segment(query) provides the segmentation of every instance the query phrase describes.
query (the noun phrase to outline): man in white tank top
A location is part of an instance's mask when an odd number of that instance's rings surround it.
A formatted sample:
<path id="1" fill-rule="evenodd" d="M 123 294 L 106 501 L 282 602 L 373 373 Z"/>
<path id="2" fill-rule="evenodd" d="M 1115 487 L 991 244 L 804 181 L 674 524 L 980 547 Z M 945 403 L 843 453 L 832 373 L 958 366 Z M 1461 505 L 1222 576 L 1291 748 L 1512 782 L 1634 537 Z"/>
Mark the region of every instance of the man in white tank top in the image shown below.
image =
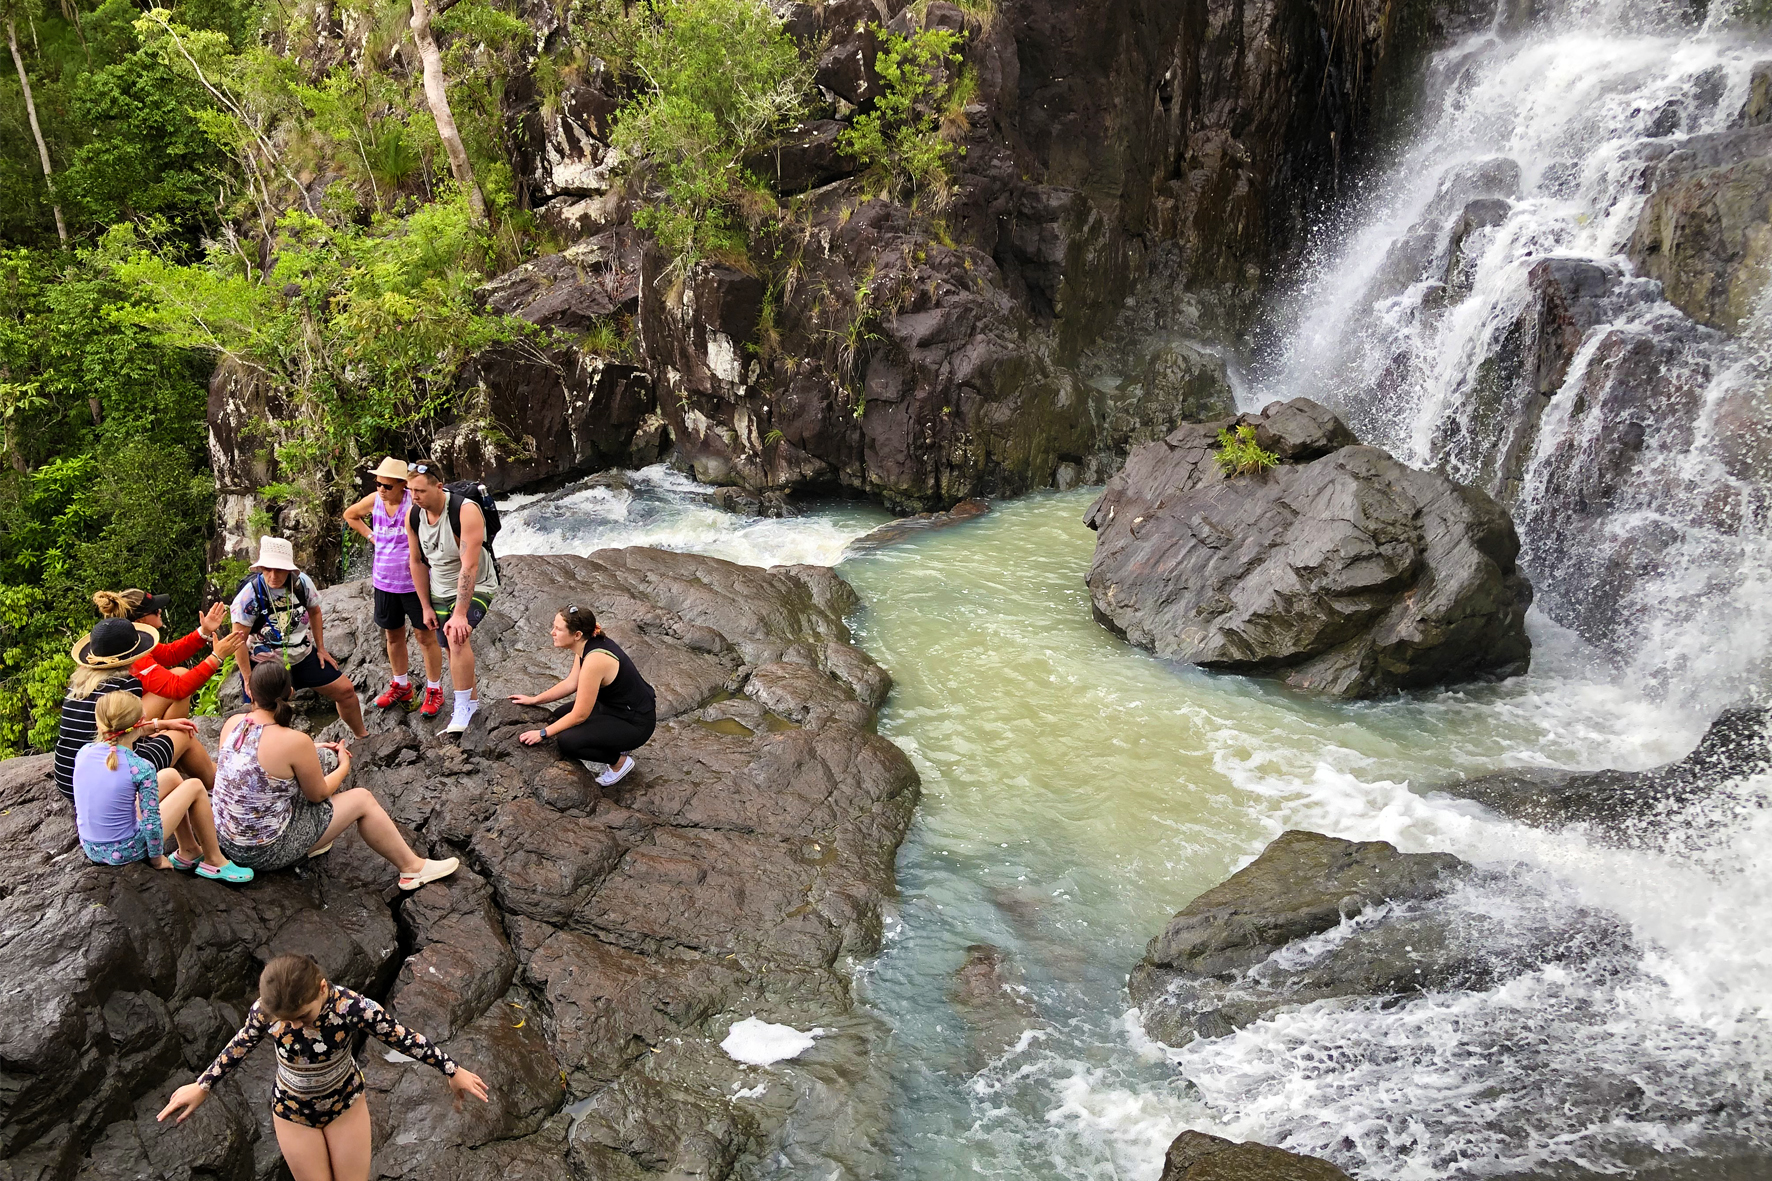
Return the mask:
<path id="1" fill-rule="evenodd" d="M 464 731 L 479 706 L 471 638 L 473 630 L 484 617 L 499 586 L 496 565 L 486 546 L 485 516 L 473 498 L 459 498 L 460 537 L 450 521 L 450 499 L 441 470 L 431 460 L 408 464 L 408 487 L 416 512 L 407 524 L 412 579 L 425 606 L 425 625 L 435 630 L 440 622 L 447 646 L 455 699 L 450 722 L 442 733 L 455 735 Z"/>

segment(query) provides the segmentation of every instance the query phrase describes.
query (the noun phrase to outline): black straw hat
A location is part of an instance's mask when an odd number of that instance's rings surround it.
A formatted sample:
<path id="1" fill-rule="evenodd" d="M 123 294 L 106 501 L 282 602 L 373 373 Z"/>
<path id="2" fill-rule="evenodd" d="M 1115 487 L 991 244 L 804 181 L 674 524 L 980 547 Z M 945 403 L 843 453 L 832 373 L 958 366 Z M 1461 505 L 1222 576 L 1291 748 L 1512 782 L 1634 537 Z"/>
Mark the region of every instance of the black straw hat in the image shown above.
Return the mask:
<path id="1" fill-rule="evenodd" d="M 108 618 L 102 620 L 74 645 L 71 654 L 76 664 L 89 668 L 102 669 L 126 667 L 159 645 L 159 632 L 154 628 L 122 619 Z"/>

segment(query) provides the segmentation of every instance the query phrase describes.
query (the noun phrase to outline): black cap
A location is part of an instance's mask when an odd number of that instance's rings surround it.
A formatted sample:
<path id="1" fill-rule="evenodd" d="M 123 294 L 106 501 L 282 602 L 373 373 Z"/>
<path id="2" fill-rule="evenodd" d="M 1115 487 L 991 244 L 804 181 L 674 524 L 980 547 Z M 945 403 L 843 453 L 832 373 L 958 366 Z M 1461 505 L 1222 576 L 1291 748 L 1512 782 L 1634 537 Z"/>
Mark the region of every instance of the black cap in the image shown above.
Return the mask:
<path id="1" fill-rule="evenodd" d="M 145 600 L 135 609 L 131 612 L 129 618 L 133 620 L 138 620 L 148 615 L 163 612 L 170 603 L 172 597 L 168 594 L 149 594 Z"/>

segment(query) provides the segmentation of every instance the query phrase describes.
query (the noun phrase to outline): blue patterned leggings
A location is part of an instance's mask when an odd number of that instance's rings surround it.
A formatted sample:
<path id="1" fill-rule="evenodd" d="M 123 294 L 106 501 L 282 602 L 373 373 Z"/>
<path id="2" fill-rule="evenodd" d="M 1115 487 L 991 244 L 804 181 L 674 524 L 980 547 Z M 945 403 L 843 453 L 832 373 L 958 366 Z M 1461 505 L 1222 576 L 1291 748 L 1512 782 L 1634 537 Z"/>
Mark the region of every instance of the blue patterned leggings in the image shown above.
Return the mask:
<path id="1" fill-rule="evenodd" d="M 104 842 L 81 840 L 82 848 L 89 860 L 97 864 L 110 865 L 123 865 L 147 859 L 148 853 L 146 834 L 139 829 L 131 836 L 118 841 Z"/>

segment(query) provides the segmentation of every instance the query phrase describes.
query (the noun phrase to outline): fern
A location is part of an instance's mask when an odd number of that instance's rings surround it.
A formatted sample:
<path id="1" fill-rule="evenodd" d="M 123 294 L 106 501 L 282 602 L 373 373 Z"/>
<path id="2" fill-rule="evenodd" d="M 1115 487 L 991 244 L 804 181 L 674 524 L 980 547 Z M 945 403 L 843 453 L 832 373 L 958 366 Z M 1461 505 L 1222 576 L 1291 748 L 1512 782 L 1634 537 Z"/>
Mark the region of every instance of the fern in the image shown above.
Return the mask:
<path id="1" fill-rule="evenodd" d="M 1255 427 L 1242 424 L 1234 432 L 1227 427 L 1218 431 L 1219 450 L 1214 458 L 1223 472 L 1228 477 L 1256 474 L 1274 467 L 1278 462 L 1278 456 L 1257 445 Z"/>

